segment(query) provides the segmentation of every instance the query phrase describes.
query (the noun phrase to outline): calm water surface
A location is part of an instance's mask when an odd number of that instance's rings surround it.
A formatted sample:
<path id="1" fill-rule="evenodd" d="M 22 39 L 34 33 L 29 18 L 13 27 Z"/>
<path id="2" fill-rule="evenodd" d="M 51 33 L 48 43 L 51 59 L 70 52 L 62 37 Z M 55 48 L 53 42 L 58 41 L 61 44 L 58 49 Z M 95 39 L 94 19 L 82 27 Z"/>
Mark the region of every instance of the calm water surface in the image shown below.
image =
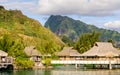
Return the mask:
<path id="1" fill-rule="evenodd" d="M 55 69 L 57 70 L 22 70 L 8 71 L 0 71 L 0 75 L 120 75 L 120 69 L 118 70 L 61 70 Z"/>

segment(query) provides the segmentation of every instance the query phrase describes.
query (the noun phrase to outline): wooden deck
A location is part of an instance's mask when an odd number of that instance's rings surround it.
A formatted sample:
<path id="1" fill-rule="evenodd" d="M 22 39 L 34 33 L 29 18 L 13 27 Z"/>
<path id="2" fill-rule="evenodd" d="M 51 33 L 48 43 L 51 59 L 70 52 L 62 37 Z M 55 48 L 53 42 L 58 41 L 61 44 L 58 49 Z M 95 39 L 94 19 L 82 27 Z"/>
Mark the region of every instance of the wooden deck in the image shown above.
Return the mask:
<path id="1" fill-rule="evenodd" d="M 120 64 L 120 59 L 119 61 L 115 60 L 53 60 L 52 59 L 51 64 L 111 64 L 109 63 L 114 64 Z"/>
<path id="2" fill-rule="evenodd" d="M 81 64 L 85 65 L 83 64 L 88 64 L 101 65 L 109 65 L 109 69 L 112 69 L 112 65 L 117 65 L 115 64 L 120 65 L 120 60 L 53 60 L 52 59 L 51 64 L 74 64 L 76 69 L 78 64 L 80 65 Z"/>
<path id="3" fill-rule="evenodd" d="M 10 65 L 13 65 L 13 58 L 11 57 L 7 57 L 5 58 L 3 59 L 5 60 L 1 59 L 0 62 L 0 68 L 6 68 Z"/>

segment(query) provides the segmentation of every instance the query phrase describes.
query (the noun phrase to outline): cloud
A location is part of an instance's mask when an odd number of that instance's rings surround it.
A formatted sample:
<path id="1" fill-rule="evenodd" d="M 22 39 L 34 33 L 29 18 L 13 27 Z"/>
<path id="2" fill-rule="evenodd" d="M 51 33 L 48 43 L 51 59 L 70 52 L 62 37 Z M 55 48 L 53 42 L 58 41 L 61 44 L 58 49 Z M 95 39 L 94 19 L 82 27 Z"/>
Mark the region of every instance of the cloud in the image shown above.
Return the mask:
<path id="1" fill-rule="evenodd" d="M 120 28 L 120 21 L 114 21 L 112 22 L 108 22 L 104 24 L 106 27 L 111 28 Z"/>
<path id="2" fill-rule="evenodd" d="M 14 1 L 12 0 L 3 0 L 5 1 L 0 0 L 0 5 L 2 5 L 7 9 L 14 9 L 21 10 L 25 12 L 26 11 L 36 11 L 34 10 L 38 8 L 36 8 L 37 6 L 36 4 L 35 1 L 31 0 L 25 0 L 27 1 L 19 0 Z"/>
<path id="3" fill-rule="evenodd" d="M 120 12 L 120 0 L 14 0 L 16 1 L 12 0 L 0 0 L 0 5 L 2 4 L 8 9 L 17 9 L 27 11 L 34 13 L 35 13 L 43 15 L 74 15 L 89 16 L 106 16 L 115 15 L 116 13 L 117 11 L 117 13 Z"/>
<path id="4" fill-rule="evenodd" d="M 119 10 L 120 10 L 120 0 L 39 0 L 39 8 L 38 12 L 41 14 L 45 14 L 49 15 L 54 14 L 56 15 L 61 14 L 65 14 L 63 15 L 68 14 L 77 14 L 85 16 L 105 16 L 114 15 L 115 12 Z"/>
<path id="5" fill-rule="evenodd" d="M 9 1 L 7 0 L 0 0 L 0 3 L 7 2 Z"/>
<path id="6" fill-rule="evenodd" d="M 111 21 L 104 24 L 104 26 L 108 29 L 115 30 L 120 32 L 120 21 Z"/>

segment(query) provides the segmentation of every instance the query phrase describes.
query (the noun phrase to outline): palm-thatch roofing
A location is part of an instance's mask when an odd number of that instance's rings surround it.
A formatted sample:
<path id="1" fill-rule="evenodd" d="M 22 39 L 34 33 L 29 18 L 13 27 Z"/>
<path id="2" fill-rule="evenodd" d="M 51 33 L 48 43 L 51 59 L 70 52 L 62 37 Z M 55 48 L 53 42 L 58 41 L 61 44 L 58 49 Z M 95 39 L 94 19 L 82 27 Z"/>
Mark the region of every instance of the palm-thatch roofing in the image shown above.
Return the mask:
<path id="1" fill-rule="evenodd" d="M 8 56 L 8 53 L 4 52 L 5 51 L 0 50 L 0 56 Z"/>
<path id="2" fill-rule="evenodd" d="M 103 56 L 108 57 L 119 56 L 120 55 L 120 51 L 113 47 L 112 43 L 104 42 L 96 42 L 92 48 L 86 52 L 81 55 L 84 56 Z"/>
<path id="3" fill-rule="evenodd" d="M 78 50 L 74 50 L 73 47 L 64 47 L 62 51 L 56 53 L 57 56 L 79 56 L 82 55 L 78 52 L 76 51 Z"/>
<path id="4" fill-rule="evenodd" d="M 28 46 L 30 47 L 26 47 L 25 50 L 24 50 L 28 57 L 29 56 L 42 56 L 40 52 L 34 47 L 36 46 Z"/>

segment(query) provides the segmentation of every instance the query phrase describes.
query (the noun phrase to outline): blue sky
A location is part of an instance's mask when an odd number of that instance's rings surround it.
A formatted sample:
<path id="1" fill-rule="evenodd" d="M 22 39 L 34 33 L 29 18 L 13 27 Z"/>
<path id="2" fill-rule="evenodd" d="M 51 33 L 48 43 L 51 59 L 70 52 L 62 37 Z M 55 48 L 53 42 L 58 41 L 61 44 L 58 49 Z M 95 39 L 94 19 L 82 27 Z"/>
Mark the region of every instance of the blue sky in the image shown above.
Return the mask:
<path id="1" fill-rule="evenodd" d="M 84 22 L 88 24 L 96 25 L 97 27 L 109 29 L 119 31 L 120 33 L 120 0 L 0 0 L 0 5 L 2 5 L 7 9 L 16 9 L 20 10 L 26 15 L 31 18 L 33 18 L 39 21 L 44 25 L 44 24 L 50 15 L 61 15 L 68 16 L 74 19 L 83 21 Z"/>

